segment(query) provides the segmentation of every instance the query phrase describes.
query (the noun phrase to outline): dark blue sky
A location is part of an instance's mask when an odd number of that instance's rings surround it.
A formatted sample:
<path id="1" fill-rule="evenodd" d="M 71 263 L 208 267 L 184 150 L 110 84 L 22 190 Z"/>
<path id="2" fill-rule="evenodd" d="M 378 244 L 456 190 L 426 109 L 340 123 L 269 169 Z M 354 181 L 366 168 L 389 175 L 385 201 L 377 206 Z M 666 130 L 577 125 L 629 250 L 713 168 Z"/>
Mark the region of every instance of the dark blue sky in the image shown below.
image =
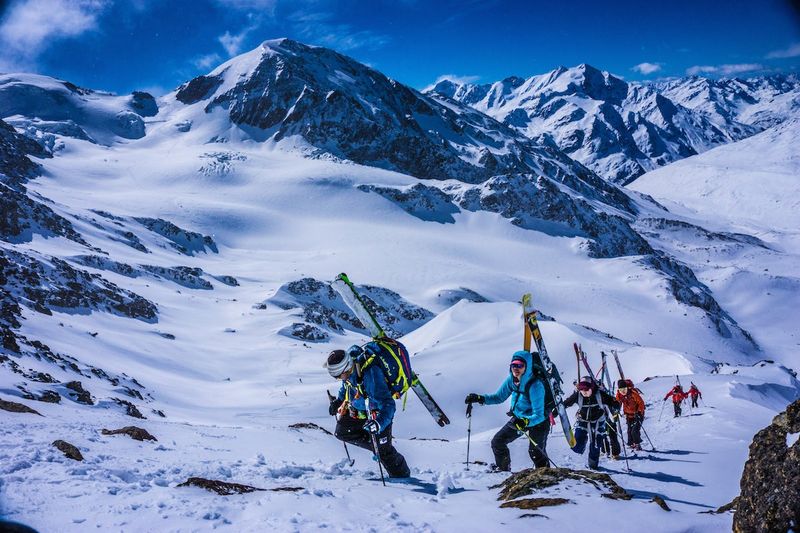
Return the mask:
<path id="1" fill-rule="evenodd" d="M 162 93 L 236 55 L 254 48 L 263 40 L 286 36 L 309 44 L 328 46 L 369 65 L 406 84 L 421 89 L 445 74 L 479 82 L 492 82 L 511 75 L 528 76 L 585 62 L 632 80 L 685 75 L 695 73 L 714 77 L 796 71 L 800 66 L 800 18 L 789 0 L 733 1 L 672 1 L 668 2 L 576 0 L 523 1 L 325 0 L 13 0 L 5 2 L 0 21 L 0 71 L 30 71 L 62 78 L 82 86 L 125 93 L 138 88 Z"/>

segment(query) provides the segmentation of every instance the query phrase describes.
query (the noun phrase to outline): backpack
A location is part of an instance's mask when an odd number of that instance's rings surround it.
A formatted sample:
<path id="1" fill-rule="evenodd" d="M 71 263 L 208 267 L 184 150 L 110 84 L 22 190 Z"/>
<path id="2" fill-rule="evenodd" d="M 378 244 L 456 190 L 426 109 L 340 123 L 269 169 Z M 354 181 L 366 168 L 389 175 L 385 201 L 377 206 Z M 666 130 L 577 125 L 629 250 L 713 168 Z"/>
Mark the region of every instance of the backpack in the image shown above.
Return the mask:
<path id="1" fill-rule="evenodd" d="M 413 384 L 414 376 L 412 371 L 408 352 L 404 345 L 396 340 L 386 337 L 368 342 L 363 348 L 363 353 L 359 358 L 359 363 L 363 371 L 371 365 L 377 364 L 383 373 L 392 396 L 396 399 L 402 397 Z"/>
<path id="2" fill-rule="evenodd" d="M 524 394 L 528 395 L 533 382 L 538 379 L 542 381 L 544 386 L 544 412 L 546 417 L 555 412 L 557 408 L 555 400 L 548 380 L 546 371 L 540 363 L 534 360 L 533 359 L 531 368 L 533 379 L 529 380 L 524 390 Z M 560 375 L 554 363 L 552 368 L 560 383 Z"/>

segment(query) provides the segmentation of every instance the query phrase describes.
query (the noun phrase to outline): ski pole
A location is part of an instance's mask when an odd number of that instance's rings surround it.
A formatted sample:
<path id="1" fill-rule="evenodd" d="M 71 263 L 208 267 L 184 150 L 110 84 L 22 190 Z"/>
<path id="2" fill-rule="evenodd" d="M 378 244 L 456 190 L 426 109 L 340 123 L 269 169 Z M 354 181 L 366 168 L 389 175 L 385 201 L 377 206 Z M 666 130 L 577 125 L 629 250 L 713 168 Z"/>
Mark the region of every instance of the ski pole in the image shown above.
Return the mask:
<path id="1" fill-rule="evenodd" d="M 623 451 L 623 455 L 625 459 L 626 465 L 628 472 L 632 472 L 631 471 L 628 459 L 626 447 L 624 445 L 621 447 Z M 620 435 L 622 431 L 621 423 L 618 416 L 616 419 L 616 424 Z"/>
<path id="2" fill-rule="evenodd" d="M 466 415 L 468 419 L 468 432 L 467 449 L 466 466 L 466 470 L 469 470 L 469 455 L 470 449 L 471 431 L 472 409 L 473 405 L 470 401 L 467 406 L 466 411 Z"/>
<path id="3" fill-rule="evenodd" d="M 379 471 L 384 488 L 386 485 L 380 455 L 379 453 L 377 439 L 375 433 L 369 431 L 370 435 L 374 453 L 379 466 Z M 369 398 L 365 396 L 365 404 L 367 411 L 368 415 L 371 420 L 375 420 L 375 415 L 370 409 L 370 403 Z"/>
<path id="4" fill-rule="evenodd" d="M 647 439 L 650 444 L 653 451 L 656 451 L 656 449 L 653 443 L 643 426 L 643 424 L 644 423 L 640 422 L 640 428 L 644 433 Z"/>
<path id="5" fill-rule="evenodd" d="M 662 408 L 660 411 L 659 418 L 658 416 L 658 421 L 660 421 L 662 417 L 663 411 L 666 404 L 666 398 L 662 403 Z"/>
<path id="6" fill-rule="evenodd" d="M 346 454 L 346 455 L 351 467 L 353 466 L 355 461 L 351 458 L 347 445 L 346 441 L 342 441 Z M 331 402 L 336 398 L 328 391 L 330 390 L 326 390 L 328 397 L 329 401 Z M 336 418 L 336 416 L 334 413 L 334 417 Z"/>
<path id="7" fill-rule="evenodd" d="M 544 456 L 547 460 L 554 468 L 558 468 L 556 464 L 549 458 L 548 454 L 544 452 L 541 448 L 535 441 L 528 433 L 528 432 L 523 430 L 515 423 L 515 427 L 520 433 L 525 435 L 538 452 Z"/>

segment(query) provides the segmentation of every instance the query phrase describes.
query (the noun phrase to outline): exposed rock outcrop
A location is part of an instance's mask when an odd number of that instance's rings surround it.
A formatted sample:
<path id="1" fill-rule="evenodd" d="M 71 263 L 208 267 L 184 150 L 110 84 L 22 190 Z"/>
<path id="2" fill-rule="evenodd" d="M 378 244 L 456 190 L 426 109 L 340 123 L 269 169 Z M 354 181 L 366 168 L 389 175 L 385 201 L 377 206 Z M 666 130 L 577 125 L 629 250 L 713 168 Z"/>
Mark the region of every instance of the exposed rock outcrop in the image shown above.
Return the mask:
<path id="1" fill-rule="evenodd" d="M 23 404 L 18 403 L 4 400 L 0 399 L 0 409 L 11 412 L 18 413 L 29 413 L 38 415 L 43 416 L 33 409 Z"/>
<path id="2" fill-rule="evenodd" d="M 616 483 L 608 474 L 586 470 L 573 470 L 565 468 L 538 468 L 524 470 L 512 475 L 499 485 L 491 488 L 502 488 L 498 500 L 510 501 L 525 496 L 530 496 L 540 490 L 555 486 L 563 481 L 572 479 L 586 482 L 598 489 L 608 491 L 601 493 L 601 496 L 612 499 L 625 500 L 631 500 L 633 496 Z"/>
<path id="3" fill-rule="evenodd" d="M 797 484 L 800 479 L 800 443 L 795 434 L 800 433 L 800 398 L 788 406 L 786 410 L 774 418 L 771 424 L 756 434 L 750 447 L 750 455 L 745 465 L 740 483 L 741 493 L 738 499 L 733 519 L 733 531 L 738 532 L 787 532 L 800 525 L 800 491 Z M 795 435 L 792 445 L 787 445 L 791 435 Z"/>

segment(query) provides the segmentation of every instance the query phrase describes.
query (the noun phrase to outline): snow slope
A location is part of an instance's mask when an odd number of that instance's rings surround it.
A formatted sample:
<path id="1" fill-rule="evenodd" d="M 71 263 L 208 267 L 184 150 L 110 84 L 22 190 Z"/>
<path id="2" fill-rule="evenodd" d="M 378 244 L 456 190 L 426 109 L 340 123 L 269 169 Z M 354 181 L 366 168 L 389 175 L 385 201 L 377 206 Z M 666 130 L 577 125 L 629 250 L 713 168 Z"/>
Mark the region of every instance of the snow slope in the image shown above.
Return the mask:
<path id="1" fill-rule="evenodd" d="M 777 358 L 794 367 L 799 343 L 795 325 L 798 314 L 796 302 L 800 299 L 800 278 L 797 266 L 800 262 L 800 150 L 798 146 L 800 122 L 793 118 L 745 140 L 717 148 L 646 174 L 631 184 L 630 188 L 650 195 L 684 220 L 724 234 L 718 244 L 711 244 L 712 238 L 707 231 L 698 231 L 697 226 L 676 224 L 653 239 L 672 251 L 675 256 L 691 266 L 701 280 L 711 287 L 715 296 L 744 328 L 754 333 L 759 343 Z"/>
<path id="2" fill-rule="evenodd" d="M 641 384 L 651 405 L 647 428 L 659 451 L 631 460 L 632 474 L 618 463 L 607 465 L 615 479 L 636 496 L 631 502 L 610 501 L 586 485 L 565 495 L 575 503 L 539 511 L 556 530 L 577 531 L 576 513 L 589 512 L 603 529 L 631 530 L 630 513 L 660 531 L 713 531 L 730 527 L 731 515 L 697 514 L 733 499 L 751 436 L 800 390 L 791 372 L 777 364 L 758 364 L 764 357 L 797 366 L 783 341 L 758 352 L 693 273 L 647 243 L 658 243 L 687 263 L 701 256 L 734 261 L 762 247 L 751 237 L 705 232 L 715 251 L 688 250 L 678 233 L 704 230 L 688 223 L 696 212 L 669 213 L 644 197 L 630 196 L 552 150 L 525 152 L 523 160 L 540 165 L 475 183 L 450 178 L 434 182 L 383 168 L 355 164 L 297 134 L 275 139 L 275 132 L 232 121 L 230 107 L 181 102 L 175 93 L 159 102 L 159 114 L 144 118 L 146 136 L 103 145 L 55 131 L 53 158 L 37 159 L 42 175 L 8 176 L 1 186 L 29 210 L 8 208 L 24 222 L 46 221 L 17 234 L 4 226 L 0 267 L 20 283 L 1 300 L 4 321 L 18 319 L 19 350 L 2 345 L 0 397 L 29 404 L 45 416 L 0 412 L 0 516 L 27 522 L 43 531 L 121 530 L 125 531 L 264 530 L 448 531 L 517 529 L 521 511 L 498 508 L 494 486 L 503 476 L 464 466 L 466 424 L 463 399 L 468 392 L 491 392 L 505 376 L 508 359 L 521 343 L 518 297 L 531 290 L 543 314 L 543 336 L 568 385 L 575 376 L 572 342 L 580 342 L 596 365 L 600 350 L 618 350 L 628 375 Z M 397 447 L 406 455 L 420 484 L 381 487 L 368 453 L 353 449 L 354 467 L 344 462 L 341 443 L 318 430 L 287 427 L 309 421 L 332 430 L 324 391 L 336 386 L 321 366 L 329 349 L 365 341 L 358 328 L 313 299 L 341 270 L 376 294 L 395 292 L 406 301 L 403 331 L 423 323 L 404 337 L 417 371 L 454 423 L 439 429 L 413 396 L 396 420 Z M 700 385 L 708 406 L 678 421 L 658 414 L 676 373 Z M 195 475 L 267 487 L 302 487 L 298 492 L 264 492 L 224 497 L 177 485 Z M 472 426 L 472 457 L 488 462 L 490 437 L 506 419 L 500 407 L 476 409 Z M 141 424 L 158 438 L 157 443 L 138 443 L 121 436 L 103 436 L 99 429 Z M 547 446 L 556 464 L 581 468 L 585 459 L 571 454 L 557 430 Z M 74 464 L 49 445 L 57 437 L 78 445 L 88 460 Z M 80 380 L 95 404 L 79 405 L 65 383 Z M 502 134 L 499 144 L 517 142 L 487 118 L 472 117 L 463 132 L 486 123 Z M 513 468 L 528 466 L 524 443 L 513 446 Z M 668 515 L 648 500 L 661 494 L 676 511 Z M 19 161 L 19 141 L 7 137 L 0 145 Z M 61 405 L 24 399 L 58 391 Z M 216 89 L 236 100 L 236 79 Z M 235 66 L 249 71 L 258 63 L 247 54 Z M 132 419 L 123 400 L 136 406 L 147 419 Z M 444 117 L 443 104 L 431 97 L 423 100 Z M 106 132 L 110 126 L 99 119 L 86 125 Z M 784 260 L 765 255 L 757 260 L 779 265 Z M 592 253 L 592 242 L 615 253 Z M 122 295 L 137 304 L 115 307 Z"/>

